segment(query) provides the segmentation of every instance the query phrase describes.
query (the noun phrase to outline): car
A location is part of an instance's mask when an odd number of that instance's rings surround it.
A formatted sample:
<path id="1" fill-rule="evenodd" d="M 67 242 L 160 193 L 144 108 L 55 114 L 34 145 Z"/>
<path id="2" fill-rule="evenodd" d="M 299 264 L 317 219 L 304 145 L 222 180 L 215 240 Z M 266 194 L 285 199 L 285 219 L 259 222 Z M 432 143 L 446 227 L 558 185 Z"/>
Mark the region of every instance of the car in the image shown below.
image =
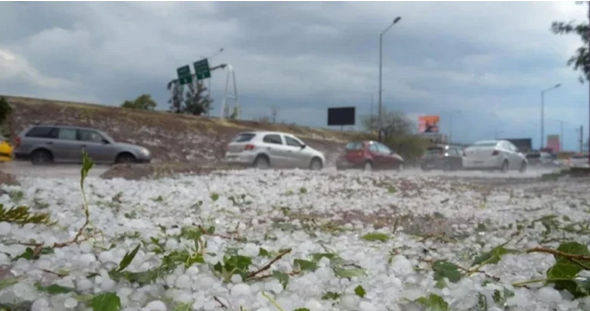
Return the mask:
<path id="1" fill-rule="evenodd" d="M 435 145 L 427 148 L 425 153 L 421 160 L 420 165 L 422 170 L 440 169 L 447 170 L 455 170 L 462 169 L 462 151 L 460 147 L 449 145 Z"/>
<path id="2" fill-rule="evenodd" d="M 276 168 L 308 168 L 314 170 L 320 170 L 324 167 L 325 159 L 323 153 L 307 145 L 301 140 L 295 136 L 290 134 L 281 132 L 258 131 L 240 133 L 228 144 L 223 162 L 230 164 L 235 164 L 248 166 L 252 166 L 259 169 Z"/>
<path id="3" fill-rule="evenodd" d="M 0 135 L 0 162 L 5 162 L 10 161 L 12 160 L 12 156 L 13 148 L 6 138 L 5 137 Z"/>
<path id="4" fill-rule="evenodd" d="M 482 140 L 484 141 L 479 141 L 465 149 L 463 157 L 463 167 L 466 169 L 498 169 L 504 172 L 511 170 L 518 170 L 522 172 L 526 171 L 528 162 L 525 156 L 511 143 L 505 140 Z"/>
<path id="5" fill-rule="evenodd" d="M 118 142 L 102 131 L 90 128 L 61 125 L 36 125 L 23 130 L 16 138 L 15 157 L 19 159 L 29 159 L 33 164 L 62 163 L 82 163 L 82 151 L 86 151 L 91 159 L 97 163 L 129 163 L 150 162 L 150 151 L 144 147 L 136 145 Z"/>
<path id="6" fill-rule="evenodd" d="M 355 142 L 350 142 L 346 145 L 344 154 L 337 163 L 337 169 L 357 168 L 361 168 L 366 171 L 370 171 L 374 169 L 394 169 L 401 170 L 404 166 L 404 158 L 382 143 L 375 141 L 357 141 Z"/>
<path id="7" fill-rule="evenodd" d="M 588 153 L 577 153 L 572 156 L 568 161 L 567 165 L 570 167 L 590 167 L 589 163 L 588 162 Z"/>
<path id="8" fill-rule="evenodd" d="M 540 166 L 545 167 L 558 166 L 561 164 L 556 159 L 554 156 L 547 152 L 530 152 L 526 154 L 527 161 L 529 166 Z"/>

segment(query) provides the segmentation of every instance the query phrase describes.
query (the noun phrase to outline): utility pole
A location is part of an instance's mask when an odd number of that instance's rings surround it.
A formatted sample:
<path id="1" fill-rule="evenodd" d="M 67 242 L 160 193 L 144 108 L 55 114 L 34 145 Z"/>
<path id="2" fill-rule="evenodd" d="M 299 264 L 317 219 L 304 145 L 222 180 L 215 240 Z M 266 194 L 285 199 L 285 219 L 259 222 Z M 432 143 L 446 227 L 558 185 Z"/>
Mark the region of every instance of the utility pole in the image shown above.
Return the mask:
<path id="1" fill-rule="evenodd" d="M 563 153 L 564 137 L 564 121 L 562 120 L 560 120 L 560 132 L 561 130 L 560 137 L 560 151 L 562 151 Z"/>
<path id="2" fill-rule="evenodd" d="M 580 152 L 583 152 L 584 139 L 583 138 L 583 125 L 580 125 L 579 132 L 579 144 Z"/>
<path id="3" fill-rule="evenodd" d="M 402 19 L 398 15 L 393 21 L 384 31 L 380 33 L 379 40 L 379 92 L 378 96 L 379 106 L 378 132 L 378 140 L 381 141 L 383 137 L 382 136 L 382 110 L 383 112 L 382 105 L 382 49 L 383 35 L 394 25 Z"/>

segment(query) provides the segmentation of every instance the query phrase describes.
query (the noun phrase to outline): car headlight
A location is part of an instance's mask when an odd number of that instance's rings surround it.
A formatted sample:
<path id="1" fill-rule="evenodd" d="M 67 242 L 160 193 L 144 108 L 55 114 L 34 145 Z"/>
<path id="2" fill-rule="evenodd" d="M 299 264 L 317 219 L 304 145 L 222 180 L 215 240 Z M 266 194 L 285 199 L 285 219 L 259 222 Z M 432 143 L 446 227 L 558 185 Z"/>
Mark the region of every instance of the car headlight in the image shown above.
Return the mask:
<path id="1" fill-rule="evenodd" d="M 140 151 L 140 153 L 146 156 L 149 156 L 150 154 L 149 150 L 146 148 L 141 148 Z"/>

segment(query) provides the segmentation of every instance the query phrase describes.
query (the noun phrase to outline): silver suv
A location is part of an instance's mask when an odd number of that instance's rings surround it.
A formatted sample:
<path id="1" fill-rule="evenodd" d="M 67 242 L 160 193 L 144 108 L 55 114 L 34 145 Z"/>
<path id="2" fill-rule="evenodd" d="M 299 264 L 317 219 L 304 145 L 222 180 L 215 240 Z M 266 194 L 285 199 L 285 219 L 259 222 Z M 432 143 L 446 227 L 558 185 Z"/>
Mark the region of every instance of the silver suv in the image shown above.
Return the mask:
<path id="1" fill-rule="evenodd" d="M 110 136 L 103 132 L 95 129 L 69 126 L 38 125 L 27 128 L 16 137 L 16 144 L 14 153 L 16 158 L 25 159 L 30 159 L 33 164 L 40 164 L 54 162 L 73 162 L 78 163 L 82 161 L 81 154 L 84 149 L 92 160 L 97 163 L 125 163 L 146 162 L 150 162 L 150 154 L 149 150 L 143 147 L 130 144 L 115 142 Z"/>
<path id="2" fill-rule="evenodd" d="M 248 165 L 252 165 L 257 168 L 263 169 L 271 167 L 282 168 L 309 168 L 313 170 L 321 170 L 325 161 L 324 155 L 320 152 L 308 146 L 295 136 L 286 133 L 276 132 L 245 132 L 237 135 L 228 146 L 224 161 L 227 163 Z"/>

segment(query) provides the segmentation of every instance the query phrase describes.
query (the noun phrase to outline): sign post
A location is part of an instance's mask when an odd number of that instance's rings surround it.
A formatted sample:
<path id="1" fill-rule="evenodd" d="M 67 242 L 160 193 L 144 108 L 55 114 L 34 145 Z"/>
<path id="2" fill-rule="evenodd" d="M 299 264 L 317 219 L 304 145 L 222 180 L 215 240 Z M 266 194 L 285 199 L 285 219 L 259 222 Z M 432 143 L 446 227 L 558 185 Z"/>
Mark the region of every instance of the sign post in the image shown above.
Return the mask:
<path id="1" fill-rule="evenodd" d="M 189 65 L 187 65 L 177 68 L 178 79 L 180 84 L 181 85 L 188 84 L 192 83 L 192 76 L 191 74 Z"/>

